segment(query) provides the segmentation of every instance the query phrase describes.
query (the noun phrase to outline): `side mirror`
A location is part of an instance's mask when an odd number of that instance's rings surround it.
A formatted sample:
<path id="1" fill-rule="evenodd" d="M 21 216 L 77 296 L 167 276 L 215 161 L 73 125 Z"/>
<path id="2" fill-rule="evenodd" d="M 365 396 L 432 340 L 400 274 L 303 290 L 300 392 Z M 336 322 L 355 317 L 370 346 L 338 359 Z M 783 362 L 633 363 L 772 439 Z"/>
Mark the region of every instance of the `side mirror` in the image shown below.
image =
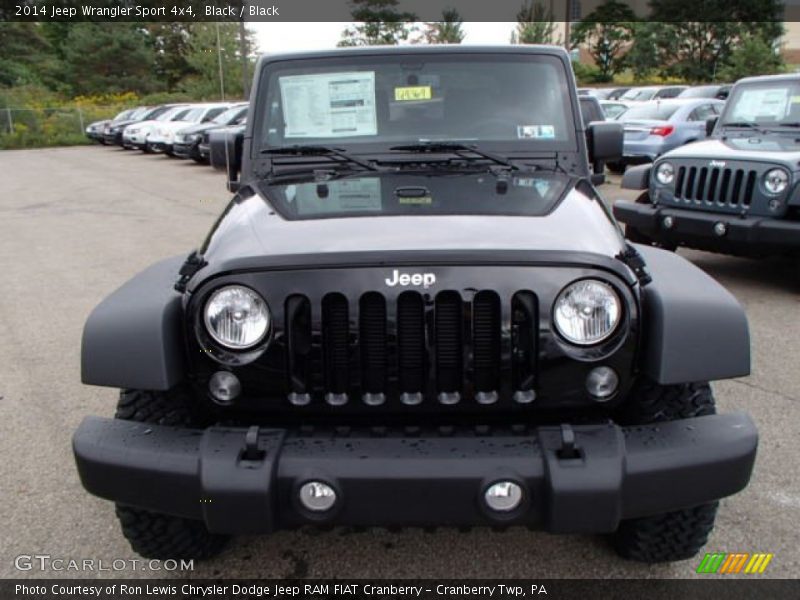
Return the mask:
<path id="1" fill-rule="evenodd" d="M 718 115 L 707 119 L 705 126 L 706 136 L 711 136 L 716 125 L 719 119 Z"/>
<path id="2" fill-rule="evenodd" d="M 236 192 L 239 188 L 238 176 L 241 169 L 243 141 L 244 135 L 242 131 L 221 130 L 211 130 L 209 134 L 209 160 L 214 169 L 227 171 L 227 188 L 232 192 Z"/>
<path id="3" fill-rule="evenodd" d="M 623 154 L 624 127 L 622 123 L 604 121 L 602 122 L 591 122 L 588 126 L 586 131 L 589 159 L 591 163 L 595 163 L 603 161 L 615 161 L 621 159 Z"/>

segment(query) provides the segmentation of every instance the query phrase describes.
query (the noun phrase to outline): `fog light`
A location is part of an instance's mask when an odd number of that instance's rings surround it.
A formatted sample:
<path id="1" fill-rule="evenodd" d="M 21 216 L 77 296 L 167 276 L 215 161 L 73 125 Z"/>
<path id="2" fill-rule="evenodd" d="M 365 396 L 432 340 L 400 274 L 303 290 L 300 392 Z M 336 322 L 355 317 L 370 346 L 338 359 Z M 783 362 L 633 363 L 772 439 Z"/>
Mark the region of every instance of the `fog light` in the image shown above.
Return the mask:
<path id="1" fill-rule="evenodd" d="M 586 384 L 587 391 L 598 401 L 606 401 L 617 391 L 619 380 L 618 376 L 614 370 L 605 366 L 593 368 L 587 377 Z"/>
<path id="2" fill-rule="evenodd" d="M 722 237 L 726 235 L 727 231 L 727 225 L 722 222 L 717 222 L 714 226 L 713 230 L 717 236 Z"/>
<path id="3" fill-rule="evenodd" d="M 665 216 L 662 221 L 662 224 L 665 229 L 671 229 L 673 228 L 675 223 L 674 218 L 675 217 L 669 216 Z"/>
<path id="4" fill-rule="evenodd" d="M 335 504 L 337 499 L 337 495 L 334 489 L 328 484 L 318 481 L 311 481 L 302 485 L 300 489 L 299 496 L 300 503 L 309 511 L 318 512 L 324 512 L 330 510 Z"/>
<path id="5" fill-rule="evenodd" d="M 777 211 L 781 206 L 781 201 L 777 199 L 771 199 L 768 206 L 771 211 Z"/>
<path id="6" fill-rule="evenodd" d="M 230 404 L 241 392 L 241 384 L 238 378 L 232 373 L 228 371 L 218 371 L 213 374 L 209 381 L 209 390 L 214 400 L 221 404 Z"/>
<path id="7" fill-rule="evenodd" d="M 517 484 L 511 481 L 500 481 L 489 486 L 484 495 L 484 499 L 486 504 L 491 510 L 499 512 L 509 512 L 515 509 L 520 505 L 523 495 L 522 488 Z"/>

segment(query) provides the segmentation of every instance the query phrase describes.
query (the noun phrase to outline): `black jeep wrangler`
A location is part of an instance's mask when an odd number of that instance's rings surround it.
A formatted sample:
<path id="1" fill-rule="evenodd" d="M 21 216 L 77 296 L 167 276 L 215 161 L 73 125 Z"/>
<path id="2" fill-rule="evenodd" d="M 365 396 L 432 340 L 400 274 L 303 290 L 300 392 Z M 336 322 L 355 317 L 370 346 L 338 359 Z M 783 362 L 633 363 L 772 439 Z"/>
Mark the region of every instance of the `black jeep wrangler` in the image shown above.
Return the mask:
<path id="1" fill-rule="evenodd" d="M 658 245 L 669 250 L 681 246 L 745 256 L 761 256 L 773 254 L 797 254 L 800 249 L 800 95 L 800 75 L 743 78 L 734 86 L 722 115 L 709 121 L 708 129 L 713 131 L 707 140 L 683 146 L 665 154 L 653 164 L 629 169 L 623 179 L 622 187 L 644 191 L 635 202 L 618 202 L 613 206 L 616 217 L 626 225 L 626 236 L 633 242 Z"/>
<path id="2" fill-rule="evenodd" d="M 749 374 L 748 322 L 739 304 L 728 292 L 687 261 L 662 249 L 627 245 L 608 208 L 591 184 L 590 163 L 620 157 L 623 132 L 615 122 L 583 125 L 568 55 L 557 47 L 467 47 L 360 48 L 266 57 L 258 63 L 245 134 L 227 147 L 236 194 L 201 247 L 189 255 L 163 260 L 136 276 L 99 304 L 86 323 L 82 344 L 82 381 L 122 389 L 115 418 L 87 417 L 74 435 L 74 455 L 86 490 L 115 502 L 124 534 L 138 553 L 150 557 L 210 557 L 220 550 L 226 536 L 309 525 L 396 526 L 531 526 L 554 532 L 608 532 L 622 556 L 645 561 L 679 560 L 696 554 L 712 529 L 718 500 L 742 489 L 749 480 L 758 442 L 755 427 L 746 414 L 716 415 L 709 381 Z"/>

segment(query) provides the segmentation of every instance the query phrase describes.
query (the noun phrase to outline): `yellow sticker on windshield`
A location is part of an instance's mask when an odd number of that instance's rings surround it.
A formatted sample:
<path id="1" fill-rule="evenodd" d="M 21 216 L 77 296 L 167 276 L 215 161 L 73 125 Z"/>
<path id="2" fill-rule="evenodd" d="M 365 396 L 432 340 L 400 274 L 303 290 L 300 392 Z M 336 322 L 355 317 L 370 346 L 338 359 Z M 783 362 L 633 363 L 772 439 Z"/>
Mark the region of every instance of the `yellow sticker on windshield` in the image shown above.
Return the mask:
<path id="1" fill-rule="evenodd" d="M 791 103 L 800 103 L 800 96 L 792 96 L 790 99 Z"/>
<path id="2" fill-rule="evenodd" d="M 397 87 L 394 89 L 395 95 L 395 101 L 413 101 L 428 100 L 432 99 L 432 90 L 431 86 L 410 86 L 406 87 Z"/>

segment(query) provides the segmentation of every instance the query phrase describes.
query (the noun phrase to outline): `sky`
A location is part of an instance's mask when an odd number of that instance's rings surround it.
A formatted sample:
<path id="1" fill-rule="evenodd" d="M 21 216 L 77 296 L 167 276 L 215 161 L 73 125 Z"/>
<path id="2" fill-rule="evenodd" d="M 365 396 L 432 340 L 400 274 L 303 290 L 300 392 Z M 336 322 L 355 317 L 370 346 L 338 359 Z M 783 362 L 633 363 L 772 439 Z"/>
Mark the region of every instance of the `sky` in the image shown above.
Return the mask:
<path id="1" fill-rule="evenodd" d="M 313 50 L 331 48 L 335 47 L 341 36 L 341 32 L 351 23 L 325 22 L 250 22 L 247 26 L 255 32 L 260 53 L 270 53 L 288 51 Z M 507 44 L 515 24 L 508 22 L 466 22 L 463 26 L 466 36 L 464 43 L 471 44 Z"/>

